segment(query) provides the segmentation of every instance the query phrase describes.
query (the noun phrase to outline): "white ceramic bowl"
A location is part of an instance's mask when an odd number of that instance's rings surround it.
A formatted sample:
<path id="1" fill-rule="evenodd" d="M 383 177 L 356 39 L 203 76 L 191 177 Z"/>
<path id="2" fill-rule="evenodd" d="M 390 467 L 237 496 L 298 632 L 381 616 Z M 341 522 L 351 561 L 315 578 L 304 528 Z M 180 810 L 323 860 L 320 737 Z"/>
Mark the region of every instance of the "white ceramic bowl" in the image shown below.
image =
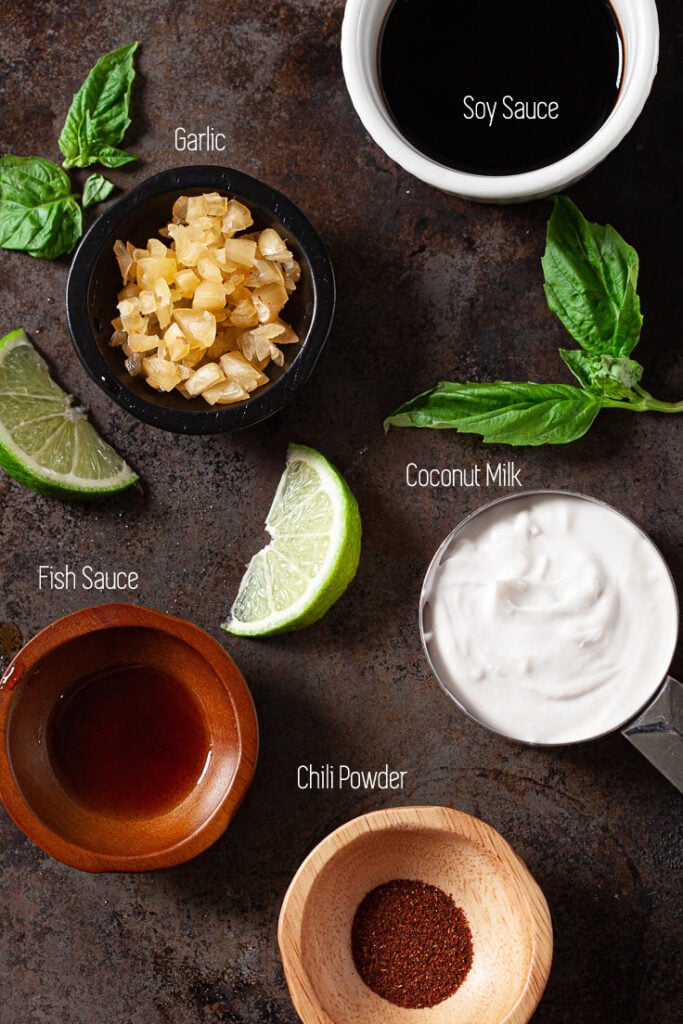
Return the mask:
<path id="1" fill-rule="evenodd" d="M 625 55 L 623 79 L 616 103 L 608 118 L 590 139 L 567 157 L 539 169 L 512 175 L 479 175 L 451 169 L 425 156 L 402 136 L 385 105 L 378 80 L 377 63 L 378 41 L 384 20 L 393 0 L 347 0 L 342 30 L 342 60 L 345 79 L 354 106 L 367 131 L 384 152 L 417 178 L 444 191 L 475 201 L 502 203 L 523 201 L 549 195 L 562 189 L 586 175 L 616 147 L 630 130 L 642 110 L 650 91 L 657 68 L 659 45 L 659 28 L 655 0 L 610 0 L 620 25 Z"/>

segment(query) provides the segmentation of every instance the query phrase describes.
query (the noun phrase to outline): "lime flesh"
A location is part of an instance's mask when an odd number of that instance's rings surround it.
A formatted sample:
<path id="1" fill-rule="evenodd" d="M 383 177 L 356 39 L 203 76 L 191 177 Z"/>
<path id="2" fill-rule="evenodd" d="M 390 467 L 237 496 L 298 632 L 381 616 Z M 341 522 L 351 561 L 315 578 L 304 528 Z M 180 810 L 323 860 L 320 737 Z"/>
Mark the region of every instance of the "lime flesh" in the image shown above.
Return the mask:
<path id="1" fill-rule="evenodd" d="M 12 477 L 34 491 L 65 498 L 87 500 L 118 492 L 132 485 L 138 478 L 119 455 L 99 435 L 85 417 L 85 411 L 73 404 L 73 400 L 51 379 L 47 365 L 21 329 L 0 338 L 0 465 Z"/>
<path id="2" fill-rule="evenodd" d="M 260 636 L 300 629 L 316 621 L 338 600 L 356 574 L 361 548 L 361 522 L 357 502 L 340 473 L 316 450 L 300 445 L 290 445 L 285 469 L 266 520 L 266 529 L 272 540 L 250 560 L 228 620 L 222 627 L 235 635 Z"/>

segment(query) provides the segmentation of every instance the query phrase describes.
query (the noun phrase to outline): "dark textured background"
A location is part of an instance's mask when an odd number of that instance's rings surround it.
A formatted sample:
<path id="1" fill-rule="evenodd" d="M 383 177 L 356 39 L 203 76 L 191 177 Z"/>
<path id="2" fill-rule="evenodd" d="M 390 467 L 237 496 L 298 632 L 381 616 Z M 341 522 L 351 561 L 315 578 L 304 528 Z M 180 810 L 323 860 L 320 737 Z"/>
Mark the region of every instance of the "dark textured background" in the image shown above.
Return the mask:
<path id="1" fill-rule="evenodd" d="M 103 3 L 4 3 L 0 55 L 1 151 L 59 159 L 56 141 L 72 95 L 99 54 L 137 38 L 142 42 L 130 133 L 124 143 L 141 161 L 111 175 L 123 191 L 160 169 L 188 162 L 224 162 L 270 182 L 297 201 L 324 235 L 336 269 L 340 297 L 332 336 L 306 393 L 275 418 L 242 434 L 210 438 L 176 437 L 142 425 L 112 404 L 93 384 L 74 355 L 65 322 L 64 297 L 68 260 L 48 264 L 21 254 L 0 253 L 0 334 L 23 325 L 48 358 L 62 384 L 90 405 L 93 420 L 141 474 L 144 488 L 98 507 L 81 508 L 36 496 L 0 475 L 0 618 L 17 624 L 25 639 L 59 615 L 91 602 L 86 593 L 39 593 L 36 566 L 86 563 L 140 571 L 139 601 L 190 619 L 221 639 L 242 668 L 253 690 L 262 729 L 262 754 L 253 787 L 226 837 L 192 863 L 162 873 L 98 876 L 82 875 L 42 855 L 0 811 L 0 1024 L 295 1024 L 275 943 L 280 898 L 302 857 L 332 828 L 362 812 L 396 803 L 445 803 L 480 816 L 500 830 L 525 860 L 548 896 L 556 932 L 554 970 L 534 1024 L 673 1024 L 683 1013 L 677 963 L 680 935 L 680 797 L 620 736 L 557 753 L 521 748 L 494 737 L 459 714 L 430 678 L 419 644 L 415 613 L 422 576 L 436 545 L 465 513 L 501 492 L 411 491 L 404 483 L 405 464 L 465 466 L 514 457 L 525 487 L 571 488 L 604 498 L 634 518 L 658 543 L 681 584 L 680 423 L 664 416 L 604 413 L 584 439 L 570 446 L 535 450 L 485 449 L 476 438 L 406 430 L 382 434 L 382 418 L 403 400 L 443 378 L 570 380 L 555 350 L 567 340 L 544 303 L 540 264 L 548 206 L 542 202 L 503 208 L 470 205 L 420 184 L 392 163 L 368 138 L 350 105 L 338 58 L 342 0 Z M 641 253 L 645 330 L 639 353 L 653 394 L 674 400 L 683 394 L 679 342 L 683 318 L 680 112 L 683 14 L 677 0 L 661 0 L 662 66 L 645 113 L 622 147 L 570 193 L 592 220 L 610 220 Z M 336 462 L 359 498 L 366 540 L 359 575 L 348 593 L 320 624 L 301 634 L 265 642 L 229 639 L 219 629 L 248 558 L 262 543 L 262 524 L 291 440 L 312 444 Z M 407 790 L 395 795 L 297 792 L 296 765 L 312 761 L 407 769 Z M 173 128 L 202 129 L 208 124 L 230 135 L 226 157 L 174 154 Z"/>

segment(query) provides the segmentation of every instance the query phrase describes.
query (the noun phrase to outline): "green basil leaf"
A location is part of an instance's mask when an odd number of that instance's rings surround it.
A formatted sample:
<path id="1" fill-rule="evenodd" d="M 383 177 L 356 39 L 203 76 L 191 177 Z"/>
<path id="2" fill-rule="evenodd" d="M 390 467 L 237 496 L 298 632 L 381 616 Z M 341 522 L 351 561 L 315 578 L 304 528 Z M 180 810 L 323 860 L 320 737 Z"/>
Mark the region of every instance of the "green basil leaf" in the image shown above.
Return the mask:
<path id="1" fill-rule="evenodd" d="M 36 257 L 51 259 L 72 251 L 82 233 L 82 213 L 76 197 L 72 195 L 70 180 L 60 167 L 42 158 L 6 156 L 0 159 L 0 247 L 12 250 L 25 251 Z"/>
<path id="2" fill-rule="evenodd" d="M 385 421 L 385 430 L 390 426 L 410 426 L 457 430 L 461 432 L 481 434 L 486 442 L 519 445 L 559 444 L 573 441 L 586 433 L 600 410 L 601 404 L 597 397 L 572 385 L 504 382 L 498 381 L 491 383 L 440 383 L 436 388 L 417 397 L 402 406 Z"/>
<path id="3" fill-rule="evenodd" d="M 129 111 L 131 89 L 135 74 L 133 59 L 138 43 L 134 42 L 100 57 L 74 98 L 59 138 L 59 146 L 64 157 L 63 166 L 68 167 L 86 167 L 98 162 L 110 167 L 120 166 L 137 158 L 115 148 L 122 139 L 130 124 Z"/>
<path id="4" fill-rule="evenodd" d="M 103 202 L 111 195 L 115 188 L 115 184 L 98 173 L 94 173 L 87 178 L 84 188 L 82 202 L 84 208 Z"/>
<path id="5" fill-rule="evenodd" d="M 548 305 L 582 348 L 592 354 L 608 354 L 616 357 L 629 356 L 638 342 L 643 321 L 637 287 L 639 264 L 638 255 L 610 225 L 602 226 L 588 222 L 572 202 L 565 195 L 554 198 L 554 208 L 548 223 L 546 249 L 542 261 Z"/>
<path id="6" fill-rule="evenodd" d="M 97 162 L 110 169 L 117 168 L 132 162 L 138 159 L 135 155 L 113 147 L 106 147 L 100 151 Z"/>
<path id="7" fill-rule="evenodd" d="M 591 357 L 581 350 L 568 350 L 560 349 L 559 353 L 561 357 L 573 374 L 584 388 L 590 387 L 592 381 L 594 369 Z"/>

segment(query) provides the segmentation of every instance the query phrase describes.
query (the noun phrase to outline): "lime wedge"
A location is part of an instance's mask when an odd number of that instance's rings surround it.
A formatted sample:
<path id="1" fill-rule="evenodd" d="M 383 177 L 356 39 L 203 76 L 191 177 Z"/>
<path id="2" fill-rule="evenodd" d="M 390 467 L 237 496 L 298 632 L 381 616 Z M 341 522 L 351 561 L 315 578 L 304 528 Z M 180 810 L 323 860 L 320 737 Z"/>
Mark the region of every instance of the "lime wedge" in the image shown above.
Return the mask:
<path id="1" fill-rule="evenodd" d="M 85 410 L 74 405 L 72 399 L 51 379 L 47 365 L 22 330 L 15 330 L 0 340 L 0 466 L 17 481 L 38 492 L 65 498 L 88 500 L 123 490 L 139 479 L 119 455 L 100 437 L 86 418 Z"/>
<path id="2" fill-rule="evenodd" d="M 260 636 L 299 629 L 318 620 L 343 593 L 356 574 L 361 548 L 361 522 L 357 502 L 343 477 L 319 452 L 307 447 L 293 444 L 289 446 L 285 471 L 280 481 L 265 524 L 272 541 L 250 560 L 228 620 L 222 627 L 235 635 Z"/>

